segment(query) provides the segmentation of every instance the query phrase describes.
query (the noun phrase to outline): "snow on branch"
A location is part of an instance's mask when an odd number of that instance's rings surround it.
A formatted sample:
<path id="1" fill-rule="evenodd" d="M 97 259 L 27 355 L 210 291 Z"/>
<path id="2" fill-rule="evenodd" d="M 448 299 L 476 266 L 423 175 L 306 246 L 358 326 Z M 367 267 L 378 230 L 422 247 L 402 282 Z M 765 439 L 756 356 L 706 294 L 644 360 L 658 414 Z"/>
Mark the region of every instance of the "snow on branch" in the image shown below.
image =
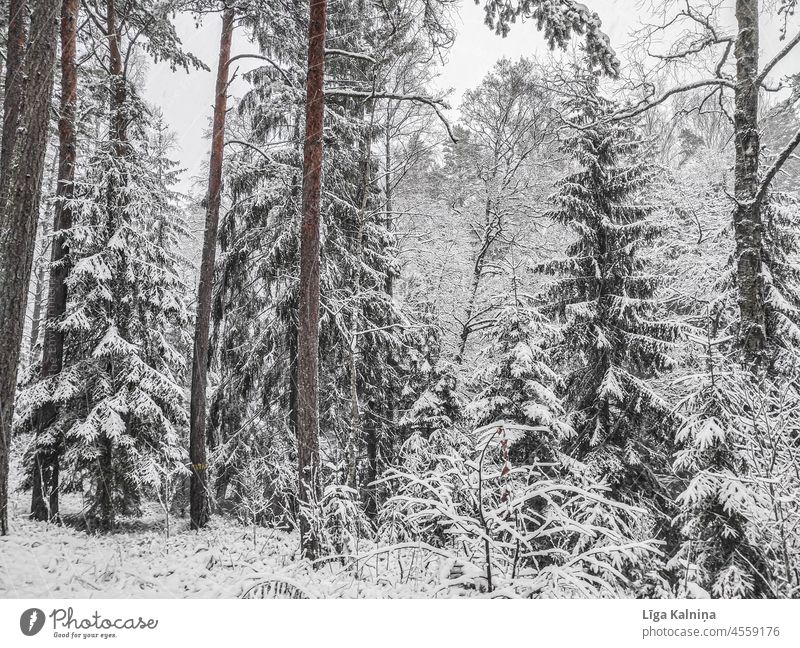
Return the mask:
<path id="1" fill-rule="evenodd" d="M 332 48 L 325 48 L 325 55 L 339 56 L 361 60 L 364 60 L 377 65 L 377 62 L 373 57 L 366 54 L 338 49 Z"/>
<path id="2" fill-rule="evenodd" d="M 759 84 L 763 83 L 770 71 L 800 42 L 800 32 L 798 32 L 775 56 L 764 68 L 755 81 Z"/>
<path id="3" fill-rule="evenodd" d="M 240 54 L 231 58 L 228 62 L 228 66 L 236 60 L 245 59 L 254 59 L 266 62 L 276 69 L 280 74 L 287 84 L 291 86 L 294 85 L 287 73 L 280 65 L 268 57 L 260 54 Z"/>
<path id="4" fill-rule="evenodd" d="M 771 182 L 787 160 L 789 159 L 794 151 L 800 144 L 800 128 L 798 130 L 783 150 L 778 156 L 767 171 L 754 198 L 754 203 L 760 203 L 765 196 Z"/>
<path id="5" fill-rule="evenodd" d="M 632 106 L 617 112 L 610 117 L 614 121 L 628 119 L 647 111 L 664 102 L 672 96 L 699 88 L 703 87 L 712 86 L 727 87 L 733 89 L 734 85 L 732 81 L 724 78 L 713 78 L 700 80 L 672 88 L 655 99 L 652 98 L 644 99 Z"/>
<path id="6" fill-rule="evenodd" d="M 386 92 L 375 92 L 355 90 L 347 88 L 334 88 L 325 90 L 325 95 L 329 97 L 335 96 L 342 97 L 348 97 L 368 99 L 386 99 L 398 101 L 408 101 L 426 104 L 432 108 L 446 129 L 449 137 L 454 144 L 458 142 L 447 119 L 441 111 L 442 107 L 446 109 L 449 107 L 443 100 L 434 99 L 420 95 L 408 94 L 401 94 Z"/>

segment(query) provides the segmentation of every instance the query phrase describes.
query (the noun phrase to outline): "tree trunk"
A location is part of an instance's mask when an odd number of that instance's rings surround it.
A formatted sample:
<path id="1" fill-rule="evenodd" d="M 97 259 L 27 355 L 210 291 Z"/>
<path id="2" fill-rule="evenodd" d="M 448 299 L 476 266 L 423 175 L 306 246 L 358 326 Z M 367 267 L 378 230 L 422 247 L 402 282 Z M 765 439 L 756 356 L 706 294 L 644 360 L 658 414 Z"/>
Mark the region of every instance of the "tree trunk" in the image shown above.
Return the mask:
<path id="1" fill-rule="evenodd" d="M 735 48 L 737 67 L 734 122 L 735 134 L 735 197 L 737 201 L 733 216 L 736 253 L 738 302 L 740 311 L 739 341 L 746 365 L 752 366 L 760 364 L 765 351 L 766 333 L 764 291 L 764 278 L 762 268 L 762 225 L 759 205 L 754 200 L 757 191 L 760 146 L 758 128 L 759 87 L 757 81 L 758 72 L 759 18 L 758 0 L 736 0 L 736 13 L 738 32 Z"/>
<path id="2" fill-rule="evenodd" d="M 45 270 L 43 259 L 47 251 L 46 240 L 49 232 L 49 228 L 46 221 L 42 221 L 42 231 L 40 237 L 40 250 L 37 256 L 34 295 L 34 300 L 31 321 L 31 327 L 28 350 L 28 366 L 32 366 L 36 363 L 38 354 L 37 347 L 40 337 L 42 304 L 44 289 Z"/>
<path id="3" fill-rule="evenodd" d="M 298 409 L 297 432 L 301 555 L 313 560 L 319 554 L 319 540 L 312 520 L 320 495 L 319 457 L 318 364 L 319 342 L 320 276 L 320 208 L 323 154 L 324 90 L 324 56 L 327 4 L 326 0 L 311 0 L 308 36 L 308 58 L 306 112 L 306 125 L 303 167 L 304 171 L 300 244 L 300 275 L 298 317 L 299 321 L 298 342 Z"/>
<path id="4" fill-rule="evenodd" d="M 111 83 L 110 91 L 111 95 L 111 135 L 117 155 L 121 157 L 126 154 L 127 128 L 127 121 L 125 113 L 126 94 L 127 94 L 124 64 L 121 51 L 120 35 L 117 23 L 117 17 L 114 0 L 107 0 L 107 31 L 109 48 Z"/>
<path id="5" fill-rule="evenodd" d="M 4 91 L 5 91 L 3 110 L 2 149 L 0 156 L 0 174 L 5 174 L 7 162 L 10 158 L 6 151 L 11 149 L 17 129 L 20 108 L 21 104 L 20 93 L 23 87 L 22 78 L 17 76 L 23 60 L 27 39 L 26 18 L 28 10 L 28 0 L 9 0 L 8 13 L 8 32 Z"/>
<path id="6" fill-rule="evenodd" d="M 367 413 L 365 425 L 366 453 L 367 457 L 366 476 L 366 503 L 365 512 L 372 520 L 377 516 L 378 508 L 378 487 L 374 482 L 379 478 L 378 461 L 378 455 L 380 439 L 380 427 L 382 423 L 382 416 L 389 408 L 379 406 L 375 399 L 372 399 Z M 388 401 L 391 397 L 388 389 L 385 397 Z"/>
<path id="7" fill-rule="evenodd" d="M 54 0 L 32 0 L 31 40 L 24 58 L 19 65 L 18 74 L 9 66 L 11 82 L 7 92 L 5 116 L 16 113 L 16 129 L 4 139 L 0 175 L 0 536 L 8 532 L 7 502 L 8 488 L 8 456 L 19 356 L 22 339 L 41 194 L 41 186 L 45 157 L 50 103 L 53 85 L 58 7 Z"/>
<path id="8" fill-rule="evenodd" d="M 58 127 L 59 141 L 58 176 L 54 217 L 45 329 L 42 350 L 41 378 L 45 379 L 60 374 L 64 359 L 64 334 L 55 325 L 66 313 L 67 295 L 66 279 L 70 271 L 68 244 L 63 233 L 72 228 L 74 217 L 72 206 L 68 203 L 74 197 L 74 179 L 76 155 L 77 61 L 76 63 L 78 18 L 80 0 L 63 0 L 61 10 L 60 36 L 61 40 L 61 92 Z M 36 445 L 34 484 L 31 507 L 31 517 L 40 520 L 58 518 L 58 440 L 49 454 L 41 457 Z M 37 425 L 39 435 L 53 423 L 57 413 L 54 403 L 48 402 L 41 408 Z M 49 512 L 44 501 L 44 492 L 49 492 Z M 40 473 L 43 464 L 49 472 L 46 476 Z M 42 488 L 37 488 L 37 481 L 41 483 Z"/>
<path id="9" fill-rule="evenodd" d="M 209 506 L 207 494 L 207 464 L 205 431 L 206 421 L 206 395 L 209 336 L 215 257 L 221 197 L 225 126 L 227 103 L 228 71 L 234 22 L 234 10 L 229 8 L 223 12 L 212 134 L 212 146 L 209 171 L 208 203 L 198 293 L 192 372 L 190 415 L 190 458 L 192 466 L 190 497 L 190 525 L 193 530 L 204 527 L 209 517 Z"/>
<path id="10" fill-rule="evenodd" d="M 475 316 L 475 307 L 480 283 L 487 255 L 491 246 L 501 231 L 498 217 L 492 217 L 492 199 L 488 197 L 485 204 L 485 228 L 482 235 L 481 245 L 476 256 L 473 267 L 472 279 L 459 340 L 459 346 L 455 361 L 458 366 L 463 361 L 469 336 L 473 330 L 472 321 Z"/>
<path id="11" fill-rule="evenodd" d="M 46 267 L 43 260 L 50 252 L 50 244 L 49 237 L 52 229 L 45 213 L 44 216 L 37 225 L 39 249 L 35 256 L 34 265 L 36 269 L 34 300 L 31 321 L 31 329 L 29 339 L 28 366 L 34 366 L 41 358 L 41 347 L 39 343 L 45 324 L 42 320 L 42 310 L 44 306 Z M 46 175 L 49 194 L 53 194 L 57 189 L 59 154 L 57 149 L 53 156 L 50 173 Z M 43 186 L 46 179 L 43 178 Z"/>

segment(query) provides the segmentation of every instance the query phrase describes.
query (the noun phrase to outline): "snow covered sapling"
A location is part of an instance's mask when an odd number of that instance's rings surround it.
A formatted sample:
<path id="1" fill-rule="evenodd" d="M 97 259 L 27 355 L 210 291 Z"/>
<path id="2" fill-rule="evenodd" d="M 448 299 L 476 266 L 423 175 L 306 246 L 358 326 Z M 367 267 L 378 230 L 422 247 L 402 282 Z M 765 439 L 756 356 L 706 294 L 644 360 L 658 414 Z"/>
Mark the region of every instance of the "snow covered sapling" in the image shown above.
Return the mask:
<path id="1" fill-rule="evenodd" d="M 540 462 L 516 465 L 510 460 L 513 449 L 527 435 L 546 431 L 512 423 L 498 422 L 475 431 L 476 440 L 444 454 L 436 453 L 422 436 L 412 437 L 414 459 L 425 453 L 429 461 L 413 463 L 389 471 L 383 479 L 394 486 L 394 492 L 381 511 L 383 537 L 390 542 L 423 541 L 451 551 L 462 564 L 473 564 L 470 573 L 479 573 L 487 589 L 502 590 L 510 595 L 551 596 L 615 596 L 628 591 L 629 583 L 626 574 L 639 570 L 657 550 L 653 542 L 642 538 L 636 519 L 643 511 L 609 500 L 602 484 L 553 477 L 554 463 Z"/>
<path id="2" fill-rule="evenodd" d="M 466 408 L 466 413 L 473 427 L 478 428 L 500 422 L 537 428 L 539 434 L 527 436 L 513 447 L 515 463 L 553 460 L 573 431 L 567 423 L 564 410 L 556 392 L 561 386 L 561 379 L 550 366 L 548 347 L 558 339 L 558 329 L 533 307 L 530 297 L 514 291 L 514 303 L 501 309 L 494 317 L 490 326 L 484 333 L 486 344 L 479 357 L 473 382 L 479 391 Z"/>

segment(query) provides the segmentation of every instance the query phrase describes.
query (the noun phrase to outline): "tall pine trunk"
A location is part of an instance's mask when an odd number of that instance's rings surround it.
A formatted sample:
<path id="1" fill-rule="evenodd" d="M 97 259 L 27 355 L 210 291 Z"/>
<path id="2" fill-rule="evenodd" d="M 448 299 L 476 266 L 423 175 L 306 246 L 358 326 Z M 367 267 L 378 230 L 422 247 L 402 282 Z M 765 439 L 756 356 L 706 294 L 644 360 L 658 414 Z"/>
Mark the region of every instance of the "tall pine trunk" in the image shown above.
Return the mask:
<path id="1" fill-rule="evenodd" d="M 30 42 L 22 60 L 8 67 L 9 85 L 5 96 L 4 119 L 12 117 L 14 128 L 4 121 L 4 136 L 0 166 L 0 536 L 8 532 L 8 457 L 19 358 L 35 242 L 46 148 L 50 102 L 53 88 L 58 6 L 55 0 L 31 0 Z M 10 40 L 15 41 L 17 34 L 12 31 Z"/>
<path id="2" fill-rule="evenodd" d="M 312 520 L 320 497 L 319 452 L 319 418 L 318 401 L 319 379 L 318 359 L 319 351 L 320 265 L 320 209 L 323 155 L 323 130 L 325 106 L 324 93 L 324 57 L 327 5 L 327 0 L 311 0 L 308 36 L 308 58 L 305 137 L 304 141 L 302 215 L 300 239 L 300 275 L 298 317 L 298 405 L 297 428 L 299 517 L 301 536 L 301 553 L 313 561 L 319 554 L 319 540 Z"/>
<path id="3" fill-rule="evenodd" d="M 226 9 L 223 14 L 212 133 L 212 146 L 209 171 L 208 201 L 198 293 L 192 372 L 190 415 L 190 458 L 192 466 L 190 496 L 190 523 L 192 530 L 204 527 L 209 517 L 206 444 L 206 395 L 210 321 L 215 258 L 221 196 L 225 127 L 227 104 L 228 71 L 234 22 L 234 9 Z"/>
<path id="4" fill-rule="evenodd" d="M 2 137 L 2 154 L 0 154 L 0 174 L 5 174 L 6 168 L 10 155 L 6 154 L 6 150 L 10 148 L 17 130 L 17 124 L 21 102 L 22 80 L 17 76 L 23 60 L 27 38 L 27 27 L 26 18 L 28 10 L 28 0 L 9 0 L 8 9 L 8 31 L 5 74 Z"/>
<path id="5" fill-rule="evenodd" d="M 61 91 L 58 130 L 59 139 L 58 170 L 50 269 L 42 354 L 41 375 L 43 379 L 57 375 L 62 371 L 64 356 L 64 334 L 55 324 L 65 314 L 67 301 L 66 279 L 69 273 L 69 252 L 64 233 L 71 228 L 74 220 L 73 208 L 68 202 L 74 197 L 74 182 L 76 155 L 77 65 L 76 61 L 78 17 L 80 0 L 63 0 L 61 8 L 60 36 L 61 42 Z M 59 439 L 49 454 L 41 457 L 38 448 L 34 455 L 34 483 L 30 516 L 40 520 L 57 518 L 59 510 L 58 491 Z M 53 403 L 47 402 L 38 414 L 37 430 L 40 434 L 51 425 L 57 414 Z M 44 498 L 46 492 L 49 499 L 49 510 Z"/>
<path id="6" fill-rule="evenodd" d="M 745 363 L 751 366 L 760 364 L 765 351 L 766 333 L 764 291 L 764 277 L 762 267 L 762 225 L 759 204 L 754 200 L 758 186 L 759 144 L 758 121 L 759 87 L 758 80 L 759 16 L 759 0 L 736 0 L 736 13 L 738 32 L 735 48 L 737 64 L 734 123 L 735 133 L 735 197 L 737 202 L 733 217 L 736 253 L 738 301 L 740 312 L 740 324 L 739 339 Z"/>

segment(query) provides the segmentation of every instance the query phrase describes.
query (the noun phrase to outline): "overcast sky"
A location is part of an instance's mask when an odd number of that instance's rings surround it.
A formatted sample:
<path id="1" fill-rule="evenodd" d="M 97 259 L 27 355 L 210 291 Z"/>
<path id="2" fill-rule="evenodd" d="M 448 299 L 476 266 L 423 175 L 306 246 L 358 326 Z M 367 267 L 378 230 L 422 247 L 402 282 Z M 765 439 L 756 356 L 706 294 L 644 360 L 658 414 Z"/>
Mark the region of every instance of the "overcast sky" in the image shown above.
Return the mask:
<path id="1" fill-rule="evenodd" d="M 149 72 L 145 94 L 149 100 L 162 108 L 167 122 L 176 135 L 177 149 L 174 154 L 186 171 L 182 189 L 188 189 L 190 178 L 200 172 L 208 156 L 209 142 L 203 136 L 211 117 L 220 31 L 220 16 L 216 14 L 206 17 L 199 30 L 191 16 L 178 17 L 178 29 L 185 47 L 200 58 L 211 68 L 210 72 L 172 73 L 166 65 L 155 65 Z M 439 89 L 452 88 L 451 102 L 456 107 L 463 91 L 477 85 L 498 59 L 504 56 L 514 58 L 546 51 L 542 36 L 532 23 L 515 24 L 507 38 L 497 36 L 485 26 L 483 9 L 471 0 L 463 0 L 456 21 L 458 35 L 438 83 Z M 639 0 L 585 0 L 586 4 L 599 14 L 603 22 L 603 28 L 617 51 L 622 50 L 632 31 L 649 12 L 641 7 L 648 4 Z M 233 54 L 255 52 L 255 47 L 248 43 L 243 29 L 234 33 Z M 776 51 L 780 44 L 773 33 L 762 34 L 762 45 L 765 57 Z M 800 69 L 800 53 L 795 53 L 791 61 L 786 61 L 781 69 L 796 72 Z M 247 85 L 242 82 L 232 86 L 232 94 L 240 96 Z"/>

